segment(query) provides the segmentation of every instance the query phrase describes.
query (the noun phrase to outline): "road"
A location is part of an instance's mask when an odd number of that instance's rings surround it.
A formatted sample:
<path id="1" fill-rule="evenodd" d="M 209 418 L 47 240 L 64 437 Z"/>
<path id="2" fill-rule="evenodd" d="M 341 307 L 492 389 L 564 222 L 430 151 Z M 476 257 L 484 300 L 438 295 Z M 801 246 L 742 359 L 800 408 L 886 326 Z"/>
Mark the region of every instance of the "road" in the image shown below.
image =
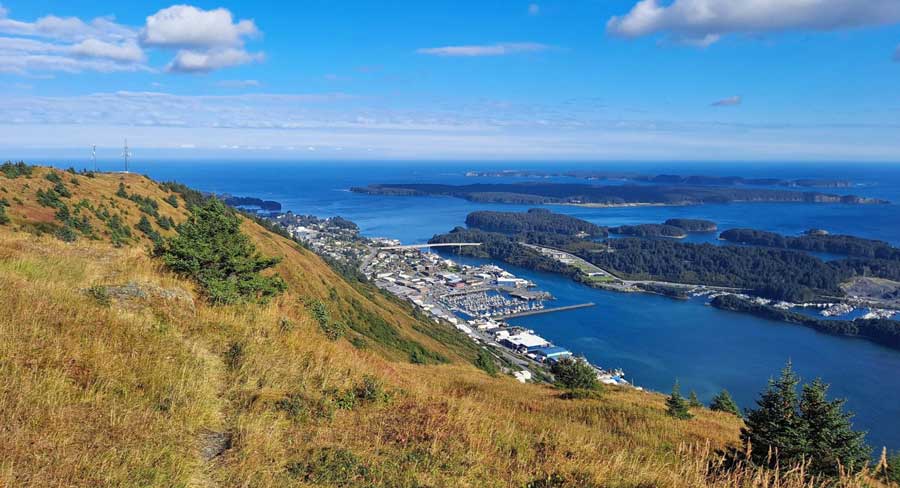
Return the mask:
<path id="1" fill-rule="evenodd" d="M 565 251 L 553 248 L 524 243 L 519 244 L 537 251 L 545 255 L 549 255 L 562 262 L 558 255 L 564 256 L 571 263 L 564 263 L 579 269 L 586 274 L 596 274 L 613 280 L 613 282 L 606 284 L 614 288 L 621 288 L 628 291 L 634 291 L 635 287 L 639 285 L 657 285 L 688 289 L 692 289 L 700 287 L 711 290 L 735 292 L 744 290 L 740 288 L 707 285 L 690 284 L 653 280 L 628 280 L 620 278 L 610 272 L 599 267 L 587 261 L 580 257 Z"/>

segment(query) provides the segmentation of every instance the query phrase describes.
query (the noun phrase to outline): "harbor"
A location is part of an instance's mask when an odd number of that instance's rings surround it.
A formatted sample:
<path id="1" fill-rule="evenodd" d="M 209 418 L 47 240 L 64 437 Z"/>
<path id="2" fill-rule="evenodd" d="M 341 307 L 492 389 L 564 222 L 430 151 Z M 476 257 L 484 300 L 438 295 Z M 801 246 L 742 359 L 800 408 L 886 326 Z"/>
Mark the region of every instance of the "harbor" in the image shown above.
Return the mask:
<path id="1" fill-rule="evenodd" d="M 372 248 L 368 257 L 361 266 L 361 272 L 377 286 L 400 298 L 410 302 L 435 320 L 448 322 L 473 340 L 487 346 L 506 363 L 516 365 L 517 369 L 510 373 L 521 382 L 533 381 L 539 368 L 567 358 L 585 361 L 564 347 L 555 344 L 529 329 L 510 324 L 508 320 L 544 314 L 556 313 L 594 307 L 594 302 L 552 307 L 545 305 L 557 299 L 551 293 L 538 289 L 534 282 L 519 277 L 499 266 L 491 264 L 465 265 L 431 252 L 428 245 L 404 246 L 393 245 Z M 631 386 L 620 369 L 608 370 L 591 363 L 601 384 Z"/>

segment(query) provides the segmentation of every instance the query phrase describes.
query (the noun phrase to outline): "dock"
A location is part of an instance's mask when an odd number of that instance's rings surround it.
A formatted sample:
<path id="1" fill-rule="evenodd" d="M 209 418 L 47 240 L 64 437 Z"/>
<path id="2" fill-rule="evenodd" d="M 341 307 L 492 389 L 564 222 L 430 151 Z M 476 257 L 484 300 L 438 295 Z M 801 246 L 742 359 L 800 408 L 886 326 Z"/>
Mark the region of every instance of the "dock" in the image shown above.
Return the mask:
<path id="1" fill-rule="evenodd" d="M 533 310 L 501 316 L 496 316 L 491 318 L 502 320 L 549 313 L 560 312 L 596 306 L 596 304 L 592 302 L 578 304 Z"/>

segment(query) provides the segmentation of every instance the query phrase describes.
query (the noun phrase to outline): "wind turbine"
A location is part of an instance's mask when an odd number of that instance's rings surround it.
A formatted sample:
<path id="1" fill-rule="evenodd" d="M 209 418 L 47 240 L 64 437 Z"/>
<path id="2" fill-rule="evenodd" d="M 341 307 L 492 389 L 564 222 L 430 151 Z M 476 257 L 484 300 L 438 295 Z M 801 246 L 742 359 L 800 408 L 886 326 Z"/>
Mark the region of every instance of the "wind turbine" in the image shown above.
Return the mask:
<path id="1" fill-rule="evenodd" d="M 96 151 L 96 145 L 92 145 L 92 149 L 91 158 L 93 164 L 94 172 L 97 172 Z"/>

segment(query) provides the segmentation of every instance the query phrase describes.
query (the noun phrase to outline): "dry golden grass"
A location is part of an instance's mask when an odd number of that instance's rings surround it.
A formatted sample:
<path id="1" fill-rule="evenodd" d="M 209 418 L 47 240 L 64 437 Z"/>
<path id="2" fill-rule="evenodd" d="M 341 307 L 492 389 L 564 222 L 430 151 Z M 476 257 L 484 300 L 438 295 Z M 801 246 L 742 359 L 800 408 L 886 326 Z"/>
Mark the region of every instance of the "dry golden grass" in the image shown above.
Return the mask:
<path id="1" fill-rule="evenodd" d="M 612 388 L 599 400 L 560 400 L 556 389 L 541 385 L 522 385 L 507 377 L 492 378 L 470 365 L 471 348 L 443 343 L 403 306 L 367 288 L 349 285 L 314 255 L 248 221 L 243 227 L 265 254 L 284 257 L 277 270 L 289 284 L 289 291 L 269 304 L 212 307 L 202 302 L 193 284 L 167 273 L 139 246 L 115 250 L 108 242 L 80 240 L 71 244 L 17 230 L 41 213 L 31 198 L 22 198 L 24 205 L 12 210 L 13 224 L 0 230 L 0 486 L 472 486 L 522 486 L 543 480 L 543 486 L 664 487 L 703 486 L 797 488 L 808 485 L 796 474 L 780 476 L 768 471 L 742 470 L 719 475 L 709 473 L 717 461 L 715 451 L 737 441 L 740 422 L 732 416 L 697 409 L 695 419 L 681 422 L 665 416 L 662 395 Z M 361 310 L 386 319 L 402 336 L 446 357 L 448 363 L 428 366 L 408 363 L 406 353 L 373 340 L 362 350 L 345 340 L 328 341 L 305 305 L 312 300 L 324 301 L 333 315 L 351 318 Z M 99 175 L 94 179 L 83 178 L 73 201 L 83 197 L 99 201 L 114 193 L 121 175 Z M 340 407 L 342 398 L 368 375 L 377 379 L 389 398 Z M 149 180 L 132 175 L 125 177 L 132 191 L 159 199 L 167 195 Z M 230 447 L 209 460 L 203 450 L 218 454 L 210 434 L 230 435 Z M 30 180 L 0 180 L 0 186 L 8 188 L 48 184 L 37 175 Z M 135 224 L 140 213 L 132 203 L 119 198 L 117 204 Z M 116 292 L 129 284 L 144 296 Z M 184 211 L 159 206 L 180 221 Z M 113 287 L 109 297 L 97 292 L 96 286 Z M 847 480 L 843 486 L 862 486 L 862 480 Z"/>

